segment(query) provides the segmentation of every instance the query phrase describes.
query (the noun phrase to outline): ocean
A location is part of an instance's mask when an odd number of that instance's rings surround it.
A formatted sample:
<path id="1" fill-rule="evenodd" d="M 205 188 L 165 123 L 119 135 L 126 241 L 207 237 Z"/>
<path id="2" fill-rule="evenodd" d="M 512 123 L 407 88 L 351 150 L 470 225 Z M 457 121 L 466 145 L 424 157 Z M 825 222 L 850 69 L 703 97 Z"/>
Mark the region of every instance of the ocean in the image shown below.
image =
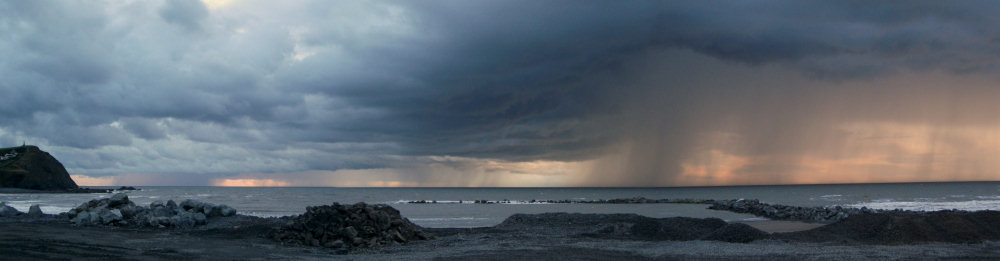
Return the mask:
<path id="1" fill-rule="evenodd" d="M 427 227 L 476 227 L 497 225 L 513 213 L 569 212 L 584 213 L 633 213 L 653 217 L 715 217 L 730 221 L 763 220 L 756 216 L 706 209 L 707 205 L 691 204 L 559 204 L 531 203 L 532 200 L 591 200 L 642 197 L 653 199 L 677 199 L 681 198 L 702 199 L 758 199 L 763 202 L 799 206 L 840 206 L 933 211 L 948 209 L 971 210 L 1000 210 L 1000 182 L 956 182 L 952 183 L 907 183 L 806 185 L 640 188 L 342 188 L 320 187 L 137 187 L 142 190 L 124 192 L 138 204 L 145 205 L 157 201 L 192 199 L 235 207 L 240 214 L 267 217 L 302 214 L 307 206 L 326 205 L 336 202 L 351 204 L 358 202 L 389 204 L 415 223 Z M 0 200 L 25 213 L 31 204 L 39 204 L 44 213 L 65 212 L 82 203 L 95 198 L 108 197 L 112 194 L 0 194 Z M 474 200 L 511 201 L 506 204 L 474 204 Z M 411 204 L 407 202 L 420 200 L 437 201 L 439 204 Z"/>

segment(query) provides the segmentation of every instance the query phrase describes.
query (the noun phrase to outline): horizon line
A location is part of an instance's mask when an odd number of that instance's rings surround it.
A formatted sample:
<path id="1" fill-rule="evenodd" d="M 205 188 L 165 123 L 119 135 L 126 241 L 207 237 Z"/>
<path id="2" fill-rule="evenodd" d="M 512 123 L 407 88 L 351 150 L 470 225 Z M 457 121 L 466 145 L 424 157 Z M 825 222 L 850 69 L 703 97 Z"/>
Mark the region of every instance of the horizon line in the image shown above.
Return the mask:
<path id="1" fill-rule="evenodd" d="M 552 186 L 548 187 L 542 186 L 511 187 L 495 186 L 456 186 L 452 187 L 444 186 L 348 186 L 341 187 L 337 186 L 225 186 L 203 185 L 131 185 L 85 186 L 81 185 L 80 188 L 95 187 L 103 187 L 107 188 L 114 187 L 205 187 L 230 188 L 391 188 L 404 188 L 439 189 L 443 188 L 452 189 L 474 189 L 478 188 L 489 189 L 526 189 L 549 188 L 593 188 L 616 189 L 639 189 L 646 188 L 650 189 L 659 188 L 708 188 L 731 187 L 761 187 L 784 186 L 812 186 L 835 185 L 877 185 L 900 184 L 920 184 L 953 183 L 981 183 L 1000 182 L 1000 180 L 980 180 L 978 181 L 930 181 L 908 182 L 882 182 L 860 183 L 818 183 L 796 184 L 759 184 L 737 185 L 715 185 L 693 186 Z"/>

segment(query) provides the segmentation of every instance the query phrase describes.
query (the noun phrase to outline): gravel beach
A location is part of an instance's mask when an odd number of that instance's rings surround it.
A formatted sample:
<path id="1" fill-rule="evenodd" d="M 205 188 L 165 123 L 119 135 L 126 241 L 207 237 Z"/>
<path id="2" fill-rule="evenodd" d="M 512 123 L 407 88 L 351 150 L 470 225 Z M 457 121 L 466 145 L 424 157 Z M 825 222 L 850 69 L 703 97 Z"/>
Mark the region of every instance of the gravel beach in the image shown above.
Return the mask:
<path id="1" fill-rule="evenodd" d="M 356 260 L 688 260 L 711 259 L 766 260 L 961 259 L 1000 259 L 1000 243 L 994 240 L 975 243 L 947 243 L 875 244 L 842 239 L 825 242 L 803 242 L 787 236 L 794 233 L 772 233 L 769 238 L 746 243 L 735 243 L 701 240 L 655 240 L 624 232 L 595 233 L 618 225 L 652 220 L 669 227 L 669 222 L 694 222 L 695 226 L 717 222 L 705 219 L 653 219 L 631 215 L 559 214 L 518 215 L 497 226 L 485 228 L 427 229 L 436 238 L 380 247 L 359 249 L 345 253 L 325 248 L 279 243 L 262 236 L 286 221 L 243 216 L 222 217 L 211 220 L 208 225 L 190 229 L 166 229 L 93 226 L 75 226 L 63 219 L 53 216 L 42 218 L 17 217 L 0 219 L 0 250 L 6 258 L 17 260 L 263 260 L 326 260 L 333 259 Z M 762 221 L 750 226 L 769 228 L 778 231 L 801 229 L 804 225 L 799 223 Z M 661 236 L 685 236 L 661 229 Z"/>

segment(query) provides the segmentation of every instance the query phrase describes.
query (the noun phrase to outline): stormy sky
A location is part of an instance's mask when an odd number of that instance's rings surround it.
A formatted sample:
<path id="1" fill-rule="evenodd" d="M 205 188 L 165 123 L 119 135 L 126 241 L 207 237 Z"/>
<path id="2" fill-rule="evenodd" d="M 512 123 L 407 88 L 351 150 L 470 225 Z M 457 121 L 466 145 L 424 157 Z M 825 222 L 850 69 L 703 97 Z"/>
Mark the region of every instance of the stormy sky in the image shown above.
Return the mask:
<path id="1" fill-rule="evenodd" d="M 0 1 L 0 147 L 34 143 L 56 156 L 82 185 L 427 186 L 663 186 L 1000 180 L 1000 19 L 998 6 L 989 1 L 675 1 L 254 1 L 250 0 L 44 1 Z"/>

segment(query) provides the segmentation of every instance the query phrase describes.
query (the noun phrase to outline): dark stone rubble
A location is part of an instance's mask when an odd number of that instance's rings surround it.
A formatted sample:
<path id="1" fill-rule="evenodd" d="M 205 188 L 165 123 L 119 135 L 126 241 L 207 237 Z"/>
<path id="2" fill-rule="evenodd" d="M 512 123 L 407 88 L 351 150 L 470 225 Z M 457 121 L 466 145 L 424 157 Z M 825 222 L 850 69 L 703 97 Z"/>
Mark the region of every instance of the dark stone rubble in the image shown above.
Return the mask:
<path id="1" fill-rule="evenodd" d="M 406 243 L 413 240 L 424 240 L 432 237 L 426 233 L 421 228 L 400 215 L 399 211 L 389 206 L 380 204 L 370 205 L 363 203 L 359 203 L 352 205 L 342 205 L 337 202 L 332 205 L 308 207 L 304 214 L 292 217 L 287 224 L 269 233 L 268 237 L 276 241 L 313 246 L 319 246 L 341 250 L 347 250 L 357 248 L 376 247 L 386 245 Z"/>
<path id="2" fill-rule="evenodd" d="M 739 213 L 745 213 L 776 220 L 790 220 L 820 222 L 833 222 L 841 220 L 853 215 L 868 213 L 875 213 L 880 211 L 866 208 L 845 208 L 840 206 L 828 207 L 805 207 L 763 203 L 755 199 L 744 200 L 740 199 L 738 200 L 716 200 L 711 203 L 708 209 L 729 211 Z"/>

